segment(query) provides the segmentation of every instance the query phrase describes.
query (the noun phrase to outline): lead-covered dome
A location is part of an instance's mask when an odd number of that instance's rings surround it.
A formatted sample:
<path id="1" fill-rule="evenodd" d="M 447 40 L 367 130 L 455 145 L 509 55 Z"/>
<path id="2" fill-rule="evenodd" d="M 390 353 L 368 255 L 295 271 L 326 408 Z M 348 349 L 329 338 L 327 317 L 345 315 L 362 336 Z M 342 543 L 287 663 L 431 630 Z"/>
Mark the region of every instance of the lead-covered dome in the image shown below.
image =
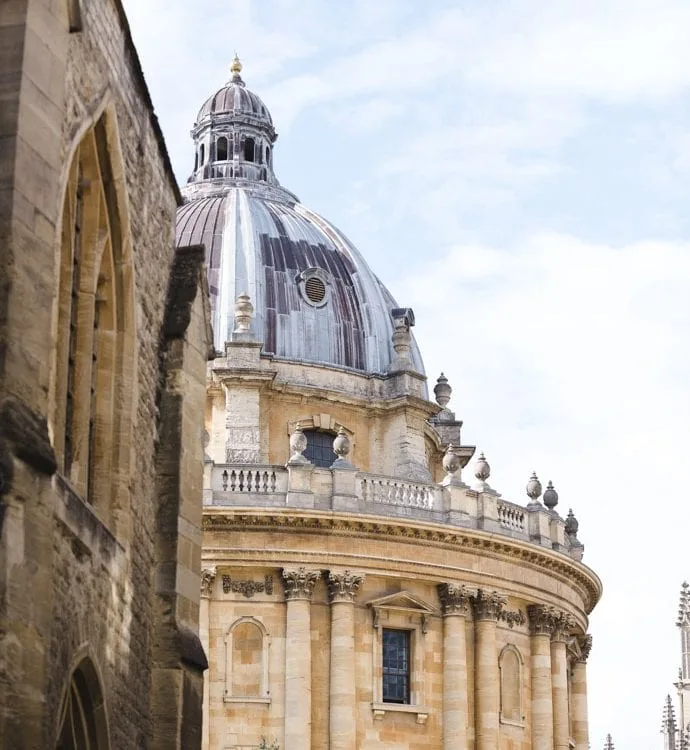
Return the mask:
<path id="1" fill-rule="evenodd" d="M 231 79 L 220 89 L 205 101 L 198 113 L 196 122 L 197 126 L 211 116 L 229 115 L 238 116 L 244 115 L 264 122 L 272 128 L 273 124 L 270 112 L 258 95 L 248 89 L 240 75 L 242 68 L 240 61 L 236 57 L 231 66 Z"/>
<path id="2" fill-rule="evenodd" d="M 232 337 L 236 298 L 248 293 L 256 311 L 253 323 L 255 339 L 263 342 L 263 351 L 278 358 L 349 368 L 366 373 L 385 373 L 399 366 L 392 341 L 396 325 L 413 325 L 412 312 L 399 307 L 354 246 L 335 226 L 301 204 L 296 196 L 280 186 L 273 171 L 273 144 L 276 137 L 270 114 L 259 98 L 238 81 L 221 89 L 205 103 L 193 132 L 196 148 L 195 169 L 182 193 L 187 201 L 178 211 L 177 245 L 205 244 L 208 269 L 215 345 L 220 351 Z M 413 338 L 410 347 L 411 367 L 423 374 L 423 364 Z M 233 63 L 233 78 L 238 78 L 241 67 L 237 58 Z"/>

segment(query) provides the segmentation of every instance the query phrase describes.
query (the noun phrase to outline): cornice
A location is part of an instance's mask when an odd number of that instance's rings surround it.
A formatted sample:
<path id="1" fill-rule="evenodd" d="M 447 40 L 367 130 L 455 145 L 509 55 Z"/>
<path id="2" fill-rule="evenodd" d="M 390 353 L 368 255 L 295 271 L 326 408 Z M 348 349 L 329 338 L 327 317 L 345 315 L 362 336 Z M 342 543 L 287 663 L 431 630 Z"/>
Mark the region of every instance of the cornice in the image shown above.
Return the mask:
<path id="1" fill-rule="evenodd" d="M 429 522 L 416 521 L 408 523 L 400 519 L 390 519 L 377 516 L 352 515 L 323 511 L 303 511 L 292 509 L 288 511 L 260 508 L 231 508 L 216 506 L 205 506 L 203 513 L 202 527 L 204 531 L 246 531 L 279 530 L 289 532 L 374 538 L 395 538 L 398 542 L 451 549 L 461 548 L 465 551 L 490 554 L 551 572 L 564 578 L 582 590 L 586 614 L 589 614 L 602 596 L 602 585 L 598 576 L 586 566 L 560 553 L 529 543 L 482 531 Z"/>

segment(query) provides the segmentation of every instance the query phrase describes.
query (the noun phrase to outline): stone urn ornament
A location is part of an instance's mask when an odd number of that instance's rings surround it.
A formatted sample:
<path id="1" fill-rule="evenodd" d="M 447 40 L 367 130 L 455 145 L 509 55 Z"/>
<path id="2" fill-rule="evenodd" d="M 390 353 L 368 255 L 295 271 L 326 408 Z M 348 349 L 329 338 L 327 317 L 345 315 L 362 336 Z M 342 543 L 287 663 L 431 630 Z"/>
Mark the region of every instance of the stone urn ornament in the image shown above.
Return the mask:
<path id="1" fill-rule="evenodd" d="M 452 478 L 460 468 L 461 462 L 460 458 L 456 452 L 456 448 L 451 442 L 448 446 L 442 460 L 442 465 L 448 479 Z"/>
<path id="2" fill-rule="evenodd" d="M 337 460 L 344 461 L 348 461 L 347 457 L 351 450 L 351 442 L 343 427 L 341 426 L 333 442 L 333 451 L 337 457 Z"/>
<path id="3" fill-rule="evenodd" d="M 542 493 L 542 486 L 534 470 L 526 486 L 526 492 L 532 503 L 536 503 L 539 504 L 539 499 Z"/>
<path id="4" fill-rule="evenodd" d="M 293 464 L 302 464 L 309 463 L 308 459 L 302 455 L 307 446 L 307 439 L 303 431 L 300 423 L 298 421 L 290 437 L 289 444 L 292 455 L 291 455 L 288 463 Z"/>

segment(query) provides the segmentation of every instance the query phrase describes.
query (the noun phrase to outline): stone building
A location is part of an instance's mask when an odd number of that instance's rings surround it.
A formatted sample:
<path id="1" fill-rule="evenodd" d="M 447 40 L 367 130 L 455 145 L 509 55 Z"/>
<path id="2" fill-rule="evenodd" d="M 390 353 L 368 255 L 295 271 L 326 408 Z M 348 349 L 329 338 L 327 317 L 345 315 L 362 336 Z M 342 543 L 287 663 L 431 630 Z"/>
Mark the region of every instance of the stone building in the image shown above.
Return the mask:
<path id="1" fill-rule="evenodd" d="M 174 219 L 180 196 L 119 0 L 11 0 L 0 4 L 0 524 L 0 747 L 15 750 L 192 749 L 201 745 L 202 673 L 207 663 L 198 636 L 201 502 L 203 475 L 203 414 L 206 362 L 212 350 L 203 248 L 174 248 Z"/>
<path id="2" fill-rule="evenodd" d="M 204 698 L 204 747 L 210 750 L 269 747 L 285 750 L 411 750 L 473 748 L 477 750 L 588 750 L 586 662 L 589 653 L 588 616 L 602 594 L 599 578 L 581 562 L 583 550 L 573 513 L 564 520 L 557 511 L 558 495 L 550 484 L 544 493 L 536 474 L 528 481 L 526 506 L 508 501 L 490 486 L 489 462 L 461 440 L 462 423 L 449 407 L 452 387 L 441 374 L 429 399 L 422 358 L 412 333 L 414 311 L 398 304 L 343 234 L 279 184 L 274 171 L 275 128 L 265 103 L 245 86 L 237 58 L 229 82 L 202 105 L 193 128 L 195 161 L 178 214 L 177 234 L 180 245 L 205 245 L 216 352 L 207 380 L 202 572 L 201 636 L 209 661 Z"/>

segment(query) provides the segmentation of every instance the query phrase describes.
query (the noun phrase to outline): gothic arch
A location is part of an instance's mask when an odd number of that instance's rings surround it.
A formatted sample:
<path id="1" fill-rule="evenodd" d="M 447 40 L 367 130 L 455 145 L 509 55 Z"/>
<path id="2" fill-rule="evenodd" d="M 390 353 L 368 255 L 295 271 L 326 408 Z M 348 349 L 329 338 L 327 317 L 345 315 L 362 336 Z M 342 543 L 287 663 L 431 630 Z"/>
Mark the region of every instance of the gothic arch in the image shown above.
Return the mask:
<path id="1" fill-rule="evenodd" d="M 524 664 L 522 656 L 518 648 L 512 644 L 507 644 L 502 650 L 499 656 L 500 688 L 500 718 L 502 723 L 522 724 L 524 720 L 523 687 L 523 670 Z"/>
<path id="2" fill-rule="evenodd" d="M 249 616 L 243 616 L 234 621 L 227 630 L 225 637 L 226 654 L 224 702 L 270 702 L 269 677 L 269 664 L 270 636 L 264 624 L 259 619 Z"/>
<path id="3" fill-rule="evenodd" d="M 101 679 L 95 664 L 89 656 L 83 656 L 72 670 L 64 690 L 59 715 L 56 750 L 109 750 L 110 746 L 109 736 L 108 719 Z"/>
<path id="4" fill-rule="evenodd" d="M 136 383 L 134 279 L 128 206 L 115 110 L 105 99 L 97 108 L 94 117 L 82 127 L 72 143 L 63 176 L 56 248 L 58 273 L 58 284 L 53 320 L 54 342 L 50 427 L 62 474 L 121 540 L 129 536 L 129 477 L 131 460 L 129 435 L 133 424 L 134 389 L 131 384 Z M 124 375 L 130 386 L 125 388 Z"/>

